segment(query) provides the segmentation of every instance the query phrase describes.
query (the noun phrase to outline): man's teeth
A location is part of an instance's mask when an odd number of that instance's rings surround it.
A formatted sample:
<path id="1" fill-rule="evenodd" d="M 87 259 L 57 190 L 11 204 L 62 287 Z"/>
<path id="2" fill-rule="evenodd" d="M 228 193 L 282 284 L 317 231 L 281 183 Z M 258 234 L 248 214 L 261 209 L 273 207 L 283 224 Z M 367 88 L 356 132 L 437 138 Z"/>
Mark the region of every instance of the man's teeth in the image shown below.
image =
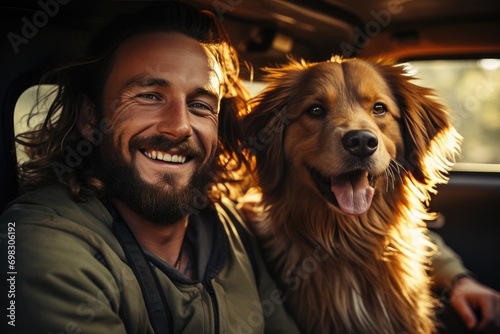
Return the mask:
<path id="1" fill-rule="evenodd" d="M 161 160 L 166 162 L 170 162 L 183 163 L 186 161 L 186 157 L 181 155 L 172 155 L 167 153 L 159 152 L 161 151 L 156 151 L 152 150 L 154 151 L 144 151 L 145 155 L 151 159 L 157 160 Z"/>

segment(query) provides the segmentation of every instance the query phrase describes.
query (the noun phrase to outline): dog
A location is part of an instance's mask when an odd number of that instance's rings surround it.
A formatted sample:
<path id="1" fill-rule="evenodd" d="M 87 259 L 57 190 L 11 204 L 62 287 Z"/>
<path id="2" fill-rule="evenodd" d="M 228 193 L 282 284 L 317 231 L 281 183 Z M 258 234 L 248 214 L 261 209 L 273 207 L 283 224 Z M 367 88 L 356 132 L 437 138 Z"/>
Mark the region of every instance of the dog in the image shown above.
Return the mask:
<path id="1" fill-rule="evenodd" d="M 280 67 L 266 69 L 267 87 L 250 102 L 250 111 L 244 120 L 245 135 L 244 146 L 252 158 L 262 200 L 263 214 L 253 216 L 252 228 L 260 240 L 271 270 L 284 291 L 283 299 L 304 333 L 432 333 L 436 331 L 435 308 L 439 303 L 431 294 L 430 259 L 435 248 L 426 233 L 426 221 L 436 218 L 427 209 L 431 195 L 436 192 L 436 185 L 447 182 L 449 172 L 460 149 L 461 137 L 452 126 L 447 108 L 437 100 L 435 93 L 430 89 L 416 85 L 403 66 L 387 60 L 344 59 L 334 56 L 328 61 L 316 63 L 294 60 Z"/>

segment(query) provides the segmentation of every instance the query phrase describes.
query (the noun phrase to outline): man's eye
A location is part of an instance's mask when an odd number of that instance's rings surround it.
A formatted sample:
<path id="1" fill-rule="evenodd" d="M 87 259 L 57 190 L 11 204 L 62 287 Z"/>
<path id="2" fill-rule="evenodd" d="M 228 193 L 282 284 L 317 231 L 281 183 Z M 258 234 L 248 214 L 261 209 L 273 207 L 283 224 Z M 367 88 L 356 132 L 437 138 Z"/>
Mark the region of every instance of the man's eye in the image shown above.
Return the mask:
<path id="1" fill-rule="evenodd" d="M 141 93 L 143 94 L 139 94 L 138 97 L 150 100 L 159 100 L 159 99 L 155 94 L 149 93 Z"/>
<path id="2" fill-rule="evenodd" d="M 187 106 L 191 109 L 195 109 L 197 110 L 208 111 L 213 112 L 214 110 L 211 106 L 205 103 L 198 102 L 194 102 L 188 105 L 190 106 Z"/>

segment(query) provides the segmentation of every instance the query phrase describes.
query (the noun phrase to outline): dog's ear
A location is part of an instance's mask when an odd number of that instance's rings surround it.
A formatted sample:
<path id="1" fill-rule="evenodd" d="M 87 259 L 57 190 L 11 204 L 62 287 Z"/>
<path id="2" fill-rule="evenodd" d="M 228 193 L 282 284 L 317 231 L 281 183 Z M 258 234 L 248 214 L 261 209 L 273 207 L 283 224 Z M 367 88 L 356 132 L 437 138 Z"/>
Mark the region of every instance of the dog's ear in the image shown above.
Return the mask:
<path id="1" fill-rule="evenodd" d="M 300 87 L 300 77 L 306 65 L 303 63 L 293 62 L 286 66 L 278 68 L 266 69 L 268 73 L 266 77 L 267 87 L 258 95 L 249 102 L 252 111 L 243 119 L 245 137 L 243 146 L 256 160 L 256 170 L 263 193 L 267 196 L 279 196 L 281 187 L 287 166 L 284 154 L 284 135 L 291 118 L 287 110 L 291 97 L 295 96 Z"/>
<path id="2" fill-rule="evenodd" d="M 455 155 L 458 154 L 461 138 L 451 124 L 447 108 L 437 100 L 435 92 L 431 89 L 420 86 L 413 83 L 414 78 L 407 74 L 403 66 L 379 61 L 377 65 L 381 74 L 389 85 L 396 100 L 401 113 L 401 124 L 405 147 L 404 148 L 403 166 L 410 172 L 416 181 L 426 186 L 427 190 L 437 184 L 447 180 L 445 175 L 451 168 L 454 162 Z"/>

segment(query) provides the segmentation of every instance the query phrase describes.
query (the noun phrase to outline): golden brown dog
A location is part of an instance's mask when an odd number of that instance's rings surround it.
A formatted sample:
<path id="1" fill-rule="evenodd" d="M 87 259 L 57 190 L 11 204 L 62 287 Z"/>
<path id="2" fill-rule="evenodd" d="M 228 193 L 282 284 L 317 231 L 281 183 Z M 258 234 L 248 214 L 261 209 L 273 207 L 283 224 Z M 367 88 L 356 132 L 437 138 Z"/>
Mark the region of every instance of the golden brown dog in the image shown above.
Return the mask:
<path id="1" fill-rule="evenodd" d="M 264 240 L 264 248 L 280 283 L 284 286 L 286 302 L 304 333 L 430 333 L 434 331 L 433 308 L 436 304 L 430 293 L 429 262 L 433 246 L 426 234 L 425 219 L 432 219 L 432 215 L 426 212 L 426 205 L 437 184 L 447 182 L 446 176 L 459 149 L 460 137 L 451 126 L 445 107 L 436 101 L 431 90 L 415 85 L 402 67 L 385 61 L 345 60 L 333 57 L 331 61 L 311 64 L 295 61 L 280 68 L 268 69 L 268 86 L 253 102 L 253 109 L 245 120 L 247 135 L 245 145 L 255 158 L 257 175 L 267 218 L 256 223 L 257 234 Z"/>

